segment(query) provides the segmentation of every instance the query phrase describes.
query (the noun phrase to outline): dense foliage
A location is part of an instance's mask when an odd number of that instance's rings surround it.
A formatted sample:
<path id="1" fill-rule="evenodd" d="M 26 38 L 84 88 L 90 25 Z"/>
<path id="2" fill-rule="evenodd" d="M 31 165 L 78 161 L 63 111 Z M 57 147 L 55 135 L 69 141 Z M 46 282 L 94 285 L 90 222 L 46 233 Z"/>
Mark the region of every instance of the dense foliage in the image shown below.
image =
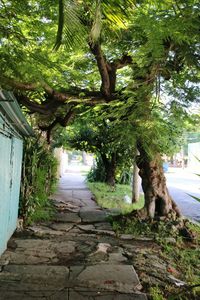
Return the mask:
<path id="1" fill-rule="evenodd" d="M 53 208 L 49 200 L 49 196 L 55 191 L 57 180 L 57 162 L 52 152 L 47 145 L 45 141 L 33 139 L 25 141 L 24 149 L 24 153 L 22 171 L 21 191 L 20 198 L 20 208 L 19 215 L 23 220 L 25 225 L 35 221 L 45 219 L 49 219 L 53 212 Z"/>

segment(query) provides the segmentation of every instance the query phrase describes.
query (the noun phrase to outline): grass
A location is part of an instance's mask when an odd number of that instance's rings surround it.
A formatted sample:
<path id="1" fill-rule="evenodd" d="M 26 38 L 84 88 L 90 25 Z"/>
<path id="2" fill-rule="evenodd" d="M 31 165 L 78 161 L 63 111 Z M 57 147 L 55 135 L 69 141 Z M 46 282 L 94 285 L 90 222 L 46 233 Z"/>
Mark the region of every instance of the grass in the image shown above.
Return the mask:
<path id="1" fill-rule="evenodd" d="M 141 195 L 138 203 L 130 204 L 125 203 L 123 199 L 125 195 L 127 195 L 131 198 L 131 187 L 128 185 L 123 185 L 117 184 L 115 188 L 109 187 L 107 184 L 98 182 L 88 182 L 87 184 L 89 188 L 94 195 L 98 204 L 102 207 L 110 209 L 115 208 L 120 209 L 123 215 L 124 214 L 131 212 L 131 211 L 141 209 L 144 205 L 144 199 L 143 195 Z"/>
<path id="2" fill-rule="evenodd" d="M 47 200 L 45 203 L 45 204 L 35 207 L 35 208 L 29 216 L 27 220 L 26 224 L 30 225 L 39 222 L 44 221 L 48 221 L 52 220 L 53 217 L 55 213 L 55 208 L 51 200 Z"/>

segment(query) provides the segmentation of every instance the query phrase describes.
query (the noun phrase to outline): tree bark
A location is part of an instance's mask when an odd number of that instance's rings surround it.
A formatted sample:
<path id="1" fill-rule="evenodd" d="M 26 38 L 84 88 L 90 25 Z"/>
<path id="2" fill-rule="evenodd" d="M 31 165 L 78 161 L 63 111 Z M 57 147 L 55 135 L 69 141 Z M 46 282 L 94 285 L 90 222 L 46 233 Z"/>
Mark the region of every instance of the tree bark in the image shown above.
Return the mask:
<path id="1" fill-rule="evenodd" d="M 114 167 L 111 165 L 107 168 L 106 173 L 106 183 L 111 186 L 115 186 L 115 167 Z"/>
<path id="2" fill-rule="evenodd" d="M 107 67 L 108 67 L 108 65 L 105 57 L 102 51 L 101 46 L 99 42 L 95 43 L 97 44 L 93 44 L 89 43 L 89 44 L 91 51 L 95 57 L 99 71 L 101 78 L 101 83 L 102 81 L 101 87 L 101 91 L 103 95 L 105 98 L 109 98 L 111 96 L 110 89 L 110 80 Z"/>
<path id="3" fill-rule="evenodd" d="M 137 165 L 136 160 L 137 155 L 139 155 L 139 153 L 137 149 L 136 149 L 134 157 L 133 166 L 133 173 L 132 190 L 132 203 L 137 203 L 139 201 L 140 191 L 140 182 L 139 169 Z"/>
<path id="4" fill-rule="evenodd" d="M 111 159 L 107 158 L 106 155 L 101 155 L 104 166 L 105 167 L 106 181 L 107 184 L 114 187 L 115 185 L 115 181 L 116 165 L 116 155 L 114 152 L 111 156 Z"/>
<path id="5" fill-rule="evenodd" d="M 166 180 L 162 166 L 161 162 L 161 158 L 159 154 L 153 159 L 149 159 L 148 156 L 143 149 L 140 149 L 140 156 L 137 157 L 137 164 L 140 170 L 139 174 L 142 179 L 142 186 L 144 193 L 145 201 L 144 212 L 146 216 L 152 219 L 156 217 L 169 215 L 167 214 L 172 211 L 178 216 L 181 215 L 179 210 L 175 203 L 171 197 L 167 188 L 166 184 Z"/>

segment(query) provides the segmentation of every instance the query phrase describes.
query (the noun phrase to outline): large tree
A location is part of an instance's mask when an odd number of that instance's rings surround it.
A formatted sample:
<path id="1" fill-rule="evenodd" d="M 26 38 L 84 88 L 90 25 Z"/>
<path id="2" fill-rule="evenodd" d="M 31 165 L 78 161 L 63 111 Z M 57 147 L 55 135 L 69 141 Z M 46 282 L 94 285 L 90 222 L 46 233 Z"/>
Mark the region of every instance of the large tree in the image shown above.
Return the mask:
<path id="1" fill-rule="evenodd" d="M 74 7 L 63 0 L 58 1 L 59 5 L 49 0 L 22 2 L 1 0 L 0 5 L 1 29 L 1 83 L 3 87 L 13 89 L 21 104 L 25 106 L 31 113 L 36 113 L 40 115 L 39 122 L 40 128 L 46 131 L 49 140 L 52 129 L 58 124 L 65 126 L 72 120 L 74 115 L 79 113 L 80 104 L 85 107 L 105 102 L 110 107 L 119 106 L 112 118 L 124 122 L 132 124 L 137 135 L 137 146 L 140 153 L 138 161 L 145 197 L 145 207 L 147 216 L 154 217 L 157 212 L 159 215 L 166 214 L 172 209 L 177 210 L 168 192 L 163 172 L 160 163 L 160 148 L 155 144 L 156 133 L 149 124 L 153 124 L 153 108 L 155 103 L 161 101 L 161 91 L 175 96 L 178 102 L 186 104 L 193 100 L 196 93 L 196 88 L 198 60 L 198 2 L 194 0 L 189 0 L 186 4 L 183 0 L 158 2 L 153 0 L 139 1 L 109 1 L 109 6 L 107 1 L 73 1 Z M 146 140 L 141 131 L 140 122 L 146 124 Z M 153 135 L 155 143 L 146 143 Z M 56 27 L 58 18 L 57 40 L 55 45 Z M 58 52 L 52 49 L 58 49 L 61 44 L 67 44 L 67 47 L 61 46 Z"/>

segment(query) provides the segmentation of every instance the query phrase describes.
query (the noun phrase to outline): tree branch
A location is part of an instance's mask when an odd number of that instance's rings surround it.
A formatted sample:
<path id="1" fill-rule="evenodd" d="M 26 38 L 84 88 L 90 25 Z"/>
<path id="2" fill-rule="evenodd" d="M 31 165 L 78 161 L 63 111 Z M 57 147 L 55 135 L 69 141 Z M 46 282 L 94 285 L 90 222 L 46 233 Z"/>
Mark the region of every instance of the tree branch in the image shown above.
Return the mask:
<path id="1" fill-rule="evenodd" d="M 101 87 L 101 91 L 104 97 L 109 99 L 111 95 L 110 90 L 110 81 L 107 66 L 107 62 L 102 52 L 100 43 L 96 43 L 96 44 L 89 43 L 89 44 L 91 51 L 95 57 L 101 78 L 102 82 Z"/>
<path id="2" fill-rule="evenodd" d="M 118 59 L 110 63 L 108 62 L 103 54 L 100 43 L 98 42 L 95 44 L 89 43 L 89 44 L 91 51 L 95 57 L 99 71 L 101 78 L 102 82 L 101 87 L 101 91 L 106 100 L 110 100 L 112 99 L 112 95 L 115 91 L 116 83 L 116 73 L 117 69 L 123 68 L 125 66 L 132 64 L 132 59 L 129 55 L 125 54 L 123 55 L 121 59 Z"/>
<path id="3" fill-rule="evenodd" d="M 132 57 L 126 54 L 124 54 L 121 59 L 118 59 L 112 62 L 113 63 L 109 64 L 117 69 L 123 68 L 124 67 L 133 63 Z"/>
<path id="4" fill-rule="evenodd" d="M 64 117 L 64 118 L 57 116 L 53 122 L 50 125 L 46 126 L 39 126 L 40 130 L 45 131 L 46 131 L 47 137 L 47 142 L 50 143 L 50 139 L 51 133 L 54 127 L 58 124 L 62 126 L 62 127 L 66 127 L 74 116 L 75 114 L 73 110 L 73 107 L 70 107 L 69 111 L 68 111 Z"/>
<path id="5" fill-rule="evenodd" d="M 44 81 L 32 83 L 23 83 L 10 78 L 3 76 L 5 77 L 1 77 L 1 81 L 13 88 L 18 90 L 25 91 L 35 91 L 41 88 L 49 95 L 53 96 L 55 101 L 64 102 L 67 100 L 70 100 L 71 96 L 71 95 L 64 93 L 63 93 L 56 91 L 52 88 L 45 82 Z"/>
<path id="6" fill-rule="evenodd" d="M 23 105 L 28 108 L 31 112 L 35 113 L 39 113 L 45 115 L 50 115 L 57 110 L 57 108 L 64 104 L 63 103 L 57 102 L 52 99 L 49 102 L 40 104 L 36 102 L 30 100 L 26 95 L 18 93 L 15 93 L 15 95 L 18 101 Z"/>

